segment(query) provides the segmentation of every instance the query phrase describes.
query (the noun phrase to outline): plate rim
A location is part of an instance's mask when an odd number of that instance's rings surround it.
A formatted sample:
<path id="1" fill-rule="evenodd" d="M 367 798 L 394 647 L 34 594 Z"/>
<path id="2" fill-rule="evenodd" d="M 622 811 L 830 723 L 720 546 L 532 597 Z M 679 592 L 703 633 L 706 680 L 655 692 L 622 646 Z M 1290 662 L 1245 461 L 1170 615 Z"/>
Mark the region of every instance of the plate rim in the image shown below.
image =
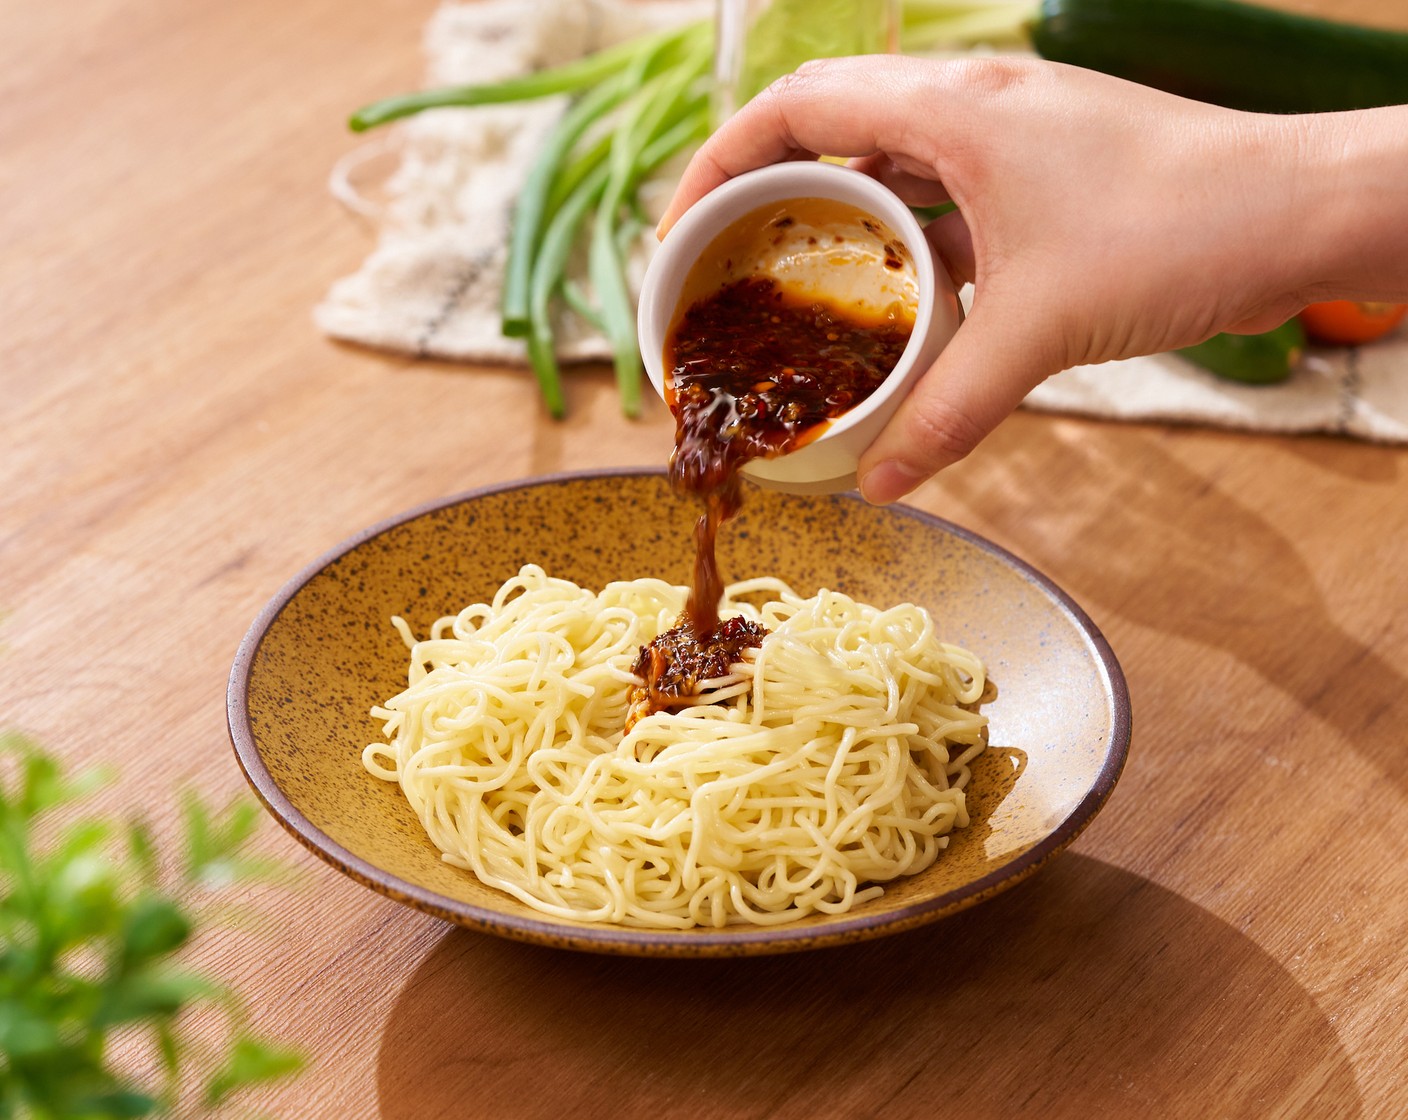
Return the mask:
<path id="1" fill-rule="evenodd" d="M 629 467 L 565 471 L 496 483 L 424 502 L 373 524 L 333 546 L 298 571 L 261 608 L 238 645 L 226 686 L 227 727 L 238 764 L 262 804 L 300 843 L 353 880 L 403 904 L 456 924 L 521 941 L 609 954 L 687 957 L 745 955 L 790 952 L 864 940 L 925 924 L 974 905 L 1026 879 L 1078 837 L 1112 793 L 1126 763 L 1132 728 L 1132 712 L 1125 674 L 1102 631 L 1072 597 L 1046 575 L 1009 550 L 964 527 L 902 502 L 885 508 L 952 535 L 1002 561 L 1053 600 L 1092 645 L 1112 708 L 1111 732 L 1096 779 L 1064 817 L 1044 838 L 1009 862 L 957 888 L 892 911 L 869 915 L 862 912 L 822 927 L 794 925 L 656 930 L 606 924 L 568 923 L 545 916 L 515 915 L 474 905 L 409 882 L 345 848 L 306 817 L 285 794 L 263 760 L 253 732 L 248 701 L 252 672 L 263 640 L 288 604 L 322 570 L 372 539 L 419 517 L 495 494 L 578 481 L 667 476 L 661 467 Z M 864 503 L 857 492 L 829 496 Z"/>

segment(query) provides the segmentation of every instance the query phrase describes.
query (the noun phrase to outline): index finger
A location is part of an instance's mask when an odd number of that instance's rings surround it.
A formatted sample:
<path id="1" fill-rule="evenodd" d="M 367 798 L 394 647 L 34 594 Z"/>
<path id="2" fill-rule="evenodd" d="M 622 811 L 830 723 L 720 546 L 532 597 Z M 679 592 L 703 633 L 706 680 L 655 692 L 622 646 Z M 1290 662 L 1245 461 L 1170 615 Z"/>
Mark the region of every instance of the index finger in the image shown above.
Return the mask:
<path id="1" fill-rule="evenodd" d="M 724 123 L 697 151 L 687 167 L 656 232 L 663 237 L 686 210 L 707 193 L 739 174 L 774 163 L 827 156 L 844 157 L 866 156 L 881 151 L 917 155 L 915 144 L 928 148 L 916 120 L 915 95 L 939 64 L 901 56 L 875 55 L 811 61 L 773 83 Z"/>

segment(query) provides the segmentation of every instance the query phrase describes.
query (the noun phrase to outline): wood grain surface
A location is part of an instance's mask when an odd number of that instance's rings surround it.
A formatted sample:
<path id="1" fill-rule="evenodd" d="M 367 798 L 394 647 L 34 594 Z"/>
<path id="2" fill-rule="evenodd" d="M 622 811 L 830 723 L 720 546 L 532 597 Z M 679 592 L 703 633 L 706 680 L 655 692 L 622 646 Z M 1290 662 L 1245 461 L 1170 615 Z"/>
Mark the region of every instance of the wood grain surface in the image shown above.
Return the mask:
<path id="1" fill-rule="evenodd" d="M 1111 803 L 1070 852 L 1026 886 L 950 921 L 885 941 L 793 958 L 685 963 L 594 958 L 508 943 L 450 928 L 365 891 L 309 857 L 270 823 L 262 842 L 301 871 L 301 889 L 259 891 L 264 926 L 211 933 L 198 956 L 247 996 L 261 1028 L 301 1042 L 316 1058 L 306 1075 L 255 1097 L 272 1115 L 312 1118 L 918 1116 L 1404 1117 L 1408 1095 L 1408 452 L 1329 438 L 1280 438 L 1017 414 L 973 457 L 918 492 L 915 503 L 984 534 L 1041 568 L 1081 602 L 1108 636 L 1128 673 L 1136 720 L 1130 762 Z M 370 249 L 371 236 L 327 196 L 327 170 L 354 142 L 341 127 L 350 106 L 419 80 L 418 36 L 431 0 L 243 0 L 79 0 L 61 5 L 8 2 L 0 38 L 0 725 L 22 728 L 70 760 L 115 763 L 123 777 L 100 796 L 103 808 L 148 814 L 168 836 L 182 787 L 225 798 L 244 790 L 224 726 L 224 684 L 236 646 L 259 607 L 303 564 L 368 524 L 424 501 L 480 485 L 560 469 L 664 463 L 671 427 L 661 406 L 636 423 L 622 420 L 605 370 L 573 373 L 567 422 L 546 421 L 524 372 L 405 360 L 334 345 L 312 327 L 311 306 Z M 1359 2 L 1356 13 L 1408 27 L 1401 4 Z"/>

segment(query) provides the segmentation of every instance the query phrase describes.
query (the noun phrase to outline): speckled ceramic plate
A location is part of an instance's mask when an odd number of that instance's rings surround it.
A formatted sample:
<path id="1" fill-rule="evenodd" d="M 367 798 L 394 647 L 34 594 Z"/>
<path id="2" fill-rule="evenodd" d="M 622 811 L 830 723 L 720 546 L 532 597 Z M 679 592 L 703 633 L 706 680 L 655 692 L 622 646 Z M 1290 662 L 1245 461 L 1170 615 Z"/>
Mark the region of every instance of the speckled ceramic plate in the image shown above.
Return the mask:
<path id="1" fill-rule="evenodd" d="M 1072 842 L 1108 797 L 1122 768 L 1129 740 L 1130 712 L 1124 677 L 1107 643 L 1085 614 L 1049 580 L 1008 553 L 960 528 L 908 508 L 874 509 L 853 496 L 795 497 L 750 488 L 743 515 L 720 535 L 720 560 L 727 579 L 772 573 L 806 594 L 824 585 L 877 605 L 912 600 L 932 610 L 941 636 L 982 656 L 999 693 L 983 710 L 990 716 L 990 748 L 976 762 L 967 800 L 972 819 L 929 870 L 887 886 L 884 896 L 837 917 L 811 917 L 783 927 L 657 932 L 547 918 L 441 861 L 397 787 L 368 776 L 359 755 L 381 730 L 368 710 L 404 687 L 407 656 L 389 616 L 401 614 L 419 634 L 437 617 L 488 597 L 526 562 L 587 586 L 646 575 L 687 583 L 694 507 L 672 495 L 661 472 L 561 475 L 484 490 L 423 507 L 372 528 L 323 557 L 289 583 L 258 616 L 238 652 L 228 691 L 229 726 L 239 762 L 264 803 L 299 840 L 351 878 L 419 910 L 488 933 L 571 948 L 634 955 L 711 956 L 795 951 L 886 934 L 928 922 L 984 900 L 1023 879 Z"/>

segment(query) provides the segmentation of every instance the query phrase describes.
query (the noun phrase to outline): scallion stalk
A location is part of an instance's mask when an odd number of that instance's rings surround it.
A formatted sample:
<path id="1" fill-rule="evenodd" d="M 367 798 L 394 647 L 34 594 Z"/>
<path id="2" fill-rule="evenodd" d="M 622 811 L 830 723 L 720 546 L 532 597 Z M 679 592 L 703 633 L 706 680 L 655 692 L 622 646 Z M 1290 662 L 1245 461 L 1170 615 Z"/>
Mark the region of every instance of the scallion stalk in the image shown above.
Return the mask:
<path id="1" fill-rule="evenodd" d="M 694 54 L 682 32 L 636 39 L 637 49 L 621 67 L 575 102 L 551 133 L 526 180 L 514 210 L 501 304 L 502 331 L 506 336 L 517 337 L 529 334 L 529 278 L 543 226 L 596 161 L 592 158 L 599 149 L 603 156 L 612 143 L 612 133 L 599 138 L 583 159 L 567 162 L 568 155 L 583 136 L 625 102 L 624 112 L 629 113 L 642 102 L 642 92 L 656 72 L 678 73 L 681 57 L 688 59 Z"/>
<path id="2" fill-rule="evenodd" d="M 588 266 L 603 324 L 610 345 L 623 413 L 634 418 L 641 409 L 640 362 L 633 306 L 625 275 L 625 259 L 620 247 L 620 216 L 640 177 L 638 160 L 648 138 L 658 133 L 666 121 L 678 118 L 689 90 L 707 70 L 711 52 L 698 50 L 688 53 L 675 70 L 661 74 L 645 85 L 618 125 L 611 148 L 608 180 L 595 213 Z M 699 112 L 707 108 L 700 102 Z"/>
<path id="3" fill-rule="evenodd" d="M 552 299 L 562 284 L 564 271 L 578 231 L 589 210 L 599 202 L 608 182 L 610 165 L 601 162 L 586 176 L 554 215 L 544 234 L 533 272 L 530 294 L 530 331 L 528 338 L 529 359 L 549 413 L 558 419 L 566 414 L 551 320 Z M 635 168 L 636 182 L 687 145 L 703 138 L 707 131 L 707 98 L 699 98 L 689 106 L 689 111 L 648 142 L 640 152 Z"/>
<path id="4" fill-rule="evenodd" d="M 544 223 L 553 208 L 549 204 L 554 184 L 561 175 L 563 163 L 572 147 L 589 127 L 623 100 L 635 85 L 630 71 L 622 70 L 613 74 L 574 103 L 551 133 L 529 172 L 514 208 L 501 302 L 502 332 L 507 336 L 523 336 L 529 334 L 529 287 L 532 264 Z"/>
<path id="5" fill-rule="evenodd" d="M 593 53 L 565 64 L 492 83 L 439 88 L 389 97 L 364 106 L 352 114 L 349 123 L 353 131 L 364 131 L 432 108 L 481 106 L 536 99 L 557 94 L 580 92 L 593 87 L 630 64 L 642 51 L 655 49 L 664 44 L 682 42 L 698 34 L 703 25 L 692 24 L 683 27 L 642 36 Z"/>

